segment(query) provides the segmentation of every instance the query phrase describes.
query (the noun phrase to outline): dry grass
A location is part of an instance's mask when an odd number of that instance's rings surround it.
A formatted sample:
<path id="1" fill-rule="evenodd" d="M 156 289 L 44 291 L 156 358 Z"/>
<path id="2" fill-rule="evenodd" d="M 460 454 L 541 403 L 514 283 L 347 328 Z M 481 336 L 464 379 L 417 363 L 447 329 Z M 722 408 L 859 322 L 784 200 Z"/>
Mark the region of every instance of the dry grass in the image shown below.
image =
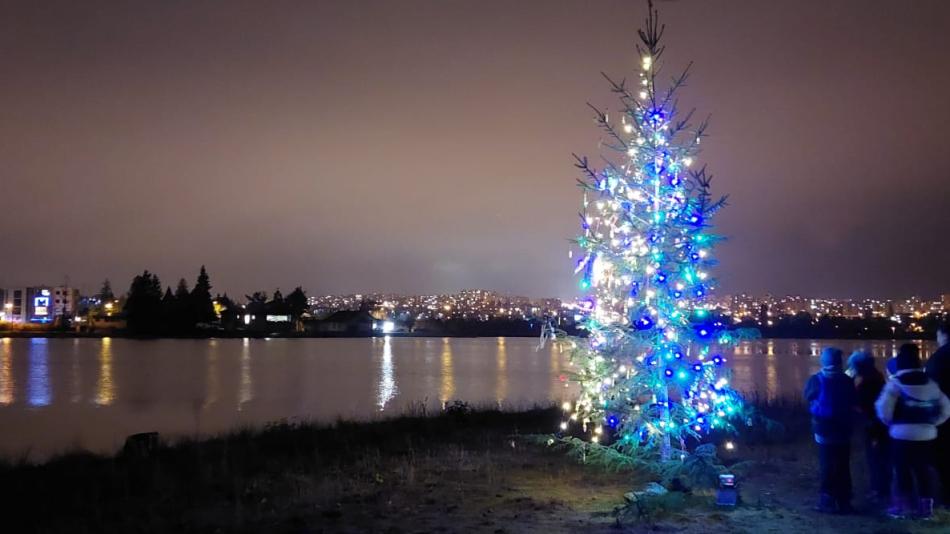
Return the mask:
<path id="1" fill-rule="evenodd" d="M 731 532 L 947 532 L 949 517 L 932 523 L 888 522 L 869 509 L 861 516 L 822 516 L 811 512 L 815 490 L 815 459 L 809 440 L 791 438 L 803 417 L 794 407 L 770 406 L 770 416 L 783 418 L 787 433 L 777 441 L 755 431 L 738 437 L 739 448 L 723 459 L 739 473 L 744 504 L 735 510 L 716 509 L 708 495 L 675 492 L 647 504 L 646 515 L 618 523 L 616 511 L 624 504 L 622 495 L 649 480 L 647 474 L 609 471 L 571 461 L 561 454 L 516 438 L 520 435 L 545 432 L 556 426 L 560 414 L 554 409 L 538 409 L 515 413 L 460 409 L 430 417 L 420 415 L 373 423 L 340 423 L 330 426 L 277 424 L 258 431 L 243 431 L 200 442 L 188 441 L 161 447 L 151 458 L 101 457 L 77 453 L 37 466 L 22 464 L 0 466 L 0 497 L 3 532 L 394 532 L 616 532 L 620 531 Z M 855 470 L 859 491 L 864 483 L 856 453 Z"/>

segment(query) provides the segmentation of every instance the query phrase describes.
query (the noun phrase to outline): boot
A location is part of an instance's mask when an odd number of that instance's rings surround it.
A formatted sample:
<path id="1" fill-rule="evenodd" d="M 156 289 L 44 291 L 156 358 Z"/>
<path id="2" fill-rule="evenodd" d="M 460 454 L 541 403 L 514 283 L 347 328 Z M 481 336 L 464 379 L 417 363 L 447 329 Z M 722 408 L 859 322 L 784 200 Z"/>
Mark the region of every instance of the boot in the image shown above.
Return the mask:
<path id="1" fill-rule="evenodd" d="M 893 519 L 904 519 L 910 517 L 913 509 L 909 500 L 905 498 L 897 497 L 892 499 L 892 505 L 887 509 L 886 514 Z"/>
<path id="2" fill-rule="evenodd" d="M 934 509 L 934 498 L 919 498 L 918 514 L 918 518 L 925 520 L 929 520 L 933 517 Z"/>
<path id="3" fill-rule="evenodd" d="M 835 499 L 830 495 L 824 493 L 820 495 L 818 504 L 815 508 L 815 510 L 821 513 L 826 513 L 828 514 L 835 513 L 837 509 Z"/>

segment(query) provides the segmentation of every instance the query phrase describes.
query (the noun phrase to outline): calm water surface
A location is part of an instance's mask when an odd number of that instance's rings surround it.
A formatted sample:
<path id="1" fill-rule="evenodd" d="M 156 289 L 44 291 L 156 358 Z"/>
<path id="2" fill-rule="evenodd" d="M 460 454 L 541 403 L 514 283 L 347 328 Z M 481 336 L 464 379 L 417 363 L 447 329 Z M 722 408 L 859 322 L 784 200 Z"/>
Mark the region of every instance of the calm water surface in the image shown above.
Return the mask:
<path id="1" fill-rule="evenodd" d="M 332 420 L 337 418 L 364 419 L 402 413 L 421 403 L 436 410 L 443 402 L 460 399 L 476 405 L 496 404 L 512 408 L 569 399 L 574 391 L 560 380 L 569 369 L 568 356 L 550 345 L 538 351 L 536 338 L 503 338 L 226 339 L 212 340 L 32 339 L 1 338 L 0 343 L 0 455 L 40 458 L 78 446 L 103 453 L 118 449 L 128 434 L 153 430 L 171 436 L 210 434 L 281 419 Z M 831 343 L 848 352 L 859 347 L 872 350 L 877 357 L 891 356 L 900 343 L 891 341 L 759 340 L 744 343 L 729 351 L 734 387 L 746 393 L 757 393 L 769 398 L 797 397 L 807 376 L 818 368 L 817 353 Z"/>

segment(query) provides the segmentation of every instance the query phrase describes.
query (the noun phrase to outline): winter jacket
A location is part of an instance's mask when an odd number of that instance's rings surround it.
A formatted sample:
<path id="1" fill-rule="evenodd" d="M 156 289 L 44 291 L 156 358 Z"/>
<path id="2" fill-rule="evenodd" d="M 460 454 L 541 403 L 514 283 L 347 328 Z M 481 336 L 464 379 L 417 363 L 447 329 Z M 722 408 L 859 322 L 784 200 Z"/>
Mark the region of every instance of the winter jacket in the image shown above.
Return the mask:
<path id="1" fill-rule="evenodd" d="M 875 406 L 881 421 L 888 425 L 890 438 L 911 441 L 926 441 L 936 439 L 938 426 L 950 418 L 950 401 L 940 390 L 937 384 L 920 369 L 906 369 L 898 372 L 888 381 Z"/>
<path id="2" fill-rule="evenodd" d="M 854 383 L 840 368 L 825 368 L 809 378 L 805 386 L 804 397 L 809 406 L 812 417 L 812 426 L 816 442 L 821 444 L 832 443 L 844 443 L 850 441 L 852 423 L 856 401 Z"/>
<path id="3" fill-rule="evenodd" d="M 940 347 L 929 359 L 926 364 L 926 370 L 927 374 L 932 380 L 936 382 L 945 395 L 950 396 L 950 342 Z"/>
<path id="4" fill-rule="evenodd" d="M 888 434 L 887 426 L 881 422 L 876 412 L 875 403 L 883 389 L 886 382 L 882 372 L 872 368 L 863 371 L 854 378 L 856 397 L 856 404 L 865 424 L 865 428 L 869 436 L 873 439 L 885 438 Z"/>

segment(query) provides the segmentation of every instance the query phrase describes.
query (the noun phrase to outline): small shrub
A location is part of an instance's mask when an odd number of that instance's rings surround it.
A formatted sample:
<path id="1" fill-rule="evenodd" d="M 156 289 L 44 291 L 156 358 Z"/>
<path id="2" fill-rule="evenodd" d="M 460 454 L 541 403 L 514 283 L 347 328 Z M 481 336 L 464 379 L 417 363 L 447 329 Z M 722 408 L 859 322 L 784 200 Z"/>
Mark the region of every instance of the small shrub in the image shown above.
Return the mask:
<path id="1" fill-rule="evenodd" d="M 447 404 L 444 410 L 447 415 L 454 416 L 464 416 L 469 414 L 473 411 L 471 406 L 466 402 L 459 400 L 455 400 L 448 404 Z"/>

